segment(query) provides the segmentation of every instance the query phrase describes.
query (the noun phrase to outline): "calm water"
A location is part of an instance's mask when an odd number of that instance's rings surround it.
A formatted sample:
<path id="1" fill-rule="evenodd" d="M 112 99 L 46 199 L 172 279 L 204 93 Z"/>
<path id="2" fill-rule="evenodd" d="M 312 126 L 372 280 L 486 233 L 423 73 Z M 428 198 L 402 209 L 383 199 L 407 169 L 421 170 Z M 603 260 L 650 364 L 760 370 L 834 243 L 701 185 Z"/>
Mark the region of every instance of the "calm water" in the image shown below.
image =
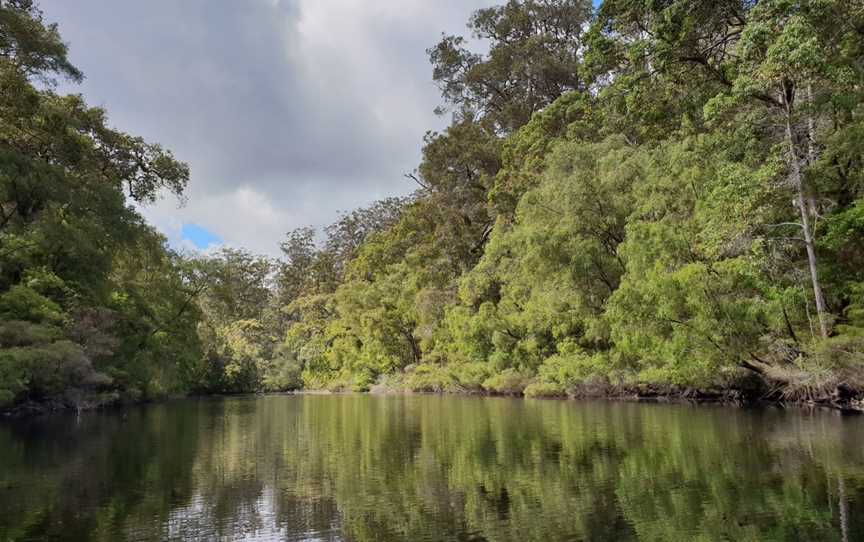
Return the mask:
<path id="1" fill-rule="evenodd" d="M 513 540 L 649 540 L 653 541 L 700 540 L 864 540 L 864 417 L 841 417 L 833 413 L 653 405 L 440 397 L 288 396 L 278 397 L 190 400 L 114 413 L 45 418 L 24 423 L 0 422 L 0 540 Z"/>

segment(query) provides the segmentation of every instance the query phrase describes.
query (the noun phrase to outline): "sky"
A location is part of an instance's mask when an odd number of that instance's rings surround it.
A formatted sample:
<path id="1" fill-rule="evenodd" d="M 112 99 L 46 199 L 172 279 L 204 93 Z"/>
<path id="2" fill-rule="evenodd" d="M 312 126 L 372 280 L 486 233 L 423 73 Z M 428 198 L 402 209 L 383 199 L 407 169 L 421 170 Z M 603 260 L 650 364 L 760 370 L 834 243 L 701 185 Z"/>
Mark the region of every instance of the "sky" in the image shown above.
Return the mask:
<path id="1" fill-rule="evenodd" d="M 47 21 L 58 23 L 73 63 L 85 73 L 84 83 L 59 90 L 84 94 L 89 104 L 107 109 L 111 126 L 163 145 L 191 167 L 192 173 L 185 206 L 169 196 L 141 211 L 179 250 L 211 250 L 223 244 L 275 256 L 286 232 L 302 226 L 324 227 L 343 213 L 385 197 L 410 193 L 415 187 L 402 176 L 418 166 L 424 132 L 443 128 L 447 120 L 432 113 L 441 102 L 425 51 L 439 40 L 442 33 L 468 34 L 465 24 L 473 10 L 498 3 L 494 0 L 56 0 L 40 0 Z"/>

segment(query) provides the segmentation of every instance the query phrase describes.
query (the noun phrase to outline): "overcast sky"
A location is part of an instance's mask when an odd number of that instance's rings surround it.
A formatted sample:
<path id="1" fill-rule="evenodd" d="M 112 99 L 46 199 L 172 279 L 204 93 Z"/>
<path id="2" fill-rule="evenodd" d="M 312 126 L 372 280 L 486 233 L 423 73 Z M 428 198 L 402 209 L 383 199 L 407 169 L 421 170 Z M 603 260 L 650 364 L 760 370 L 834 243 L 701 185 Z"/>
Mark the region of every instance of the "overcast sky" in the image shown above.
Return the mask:
<path id="1" fill-rule="evenodd" d="M 41 0 L 47 20 L 58 23 L 74 64 L 84 71 L 86 80 L 71 91 L 83 93 L 90 104 L 106 107 L 112 126 L 167 146 L 193 169 L 187 204 L 182 208 L 170 197 L 143 211 L 176 247 L 205 246 L 214 241 L 274 255 L 285 232 L 302 225 L 324 226 L 346 211 L 384 197 L 409 193 L 414 187 L 401 176 L 417 167 L 424 131 L 441 128 L 445 121 L 432 113 L 440 100 L 425 52 L 444 32 L 466 34 L 465 24 L 473 9 L 498 3 L 494 0 L 81 0 Z"/>

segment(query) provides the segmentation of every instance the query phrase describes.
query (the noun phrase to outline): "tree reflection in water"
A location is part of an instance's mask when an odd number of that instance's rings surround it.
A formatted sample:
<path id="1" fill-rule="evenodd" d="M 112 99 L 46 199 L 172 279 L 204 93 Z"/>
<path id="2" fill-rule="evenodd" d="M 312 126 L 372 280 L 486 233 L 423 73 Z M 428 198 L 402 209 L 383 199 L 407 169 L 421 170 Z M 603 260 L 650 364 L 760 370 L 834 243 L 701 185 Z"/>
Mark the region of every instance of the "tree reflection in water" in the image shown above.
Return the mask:
<path id="1" fill-rule="evenodd" d="M 273 397 L 188 400 L 113 413 L 48 418 L 0 425 L 0 540 L 182 540 L 655 540 L 860 540 L 864 535 L 860 512 L 864 495 L 864 421 L 831 413 L 658 405 L 466 398 L 462 397 L 287 396 Z"/>

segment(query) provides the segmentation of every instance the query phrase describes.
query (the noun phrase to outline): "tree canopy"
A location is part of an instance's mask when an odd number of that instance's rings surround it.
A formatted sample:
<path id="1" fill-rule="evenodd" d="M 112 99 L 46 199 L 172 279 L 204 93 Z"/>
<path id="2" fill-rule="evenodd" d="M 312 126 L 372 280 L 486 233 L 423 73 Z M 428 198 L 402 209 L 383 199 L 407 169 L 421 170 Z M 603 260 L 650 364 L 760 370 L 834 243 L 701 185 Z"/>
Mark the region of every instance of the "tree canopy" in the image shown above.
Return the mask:
<path id="1" fill-rule="evenodd" d="M 390 198 L 348 213 L 322 232 L 306 227 L 288 233 L 275 260 L 228 247 L 213 255 L 177 255 L 129 204 L 149 204 L 165 193 L 182 198 L 190 170 L 162 147 L 108 127 L 104 110 L 89 107 L 81 96 L 56 95 L 52 80 L 81 80 L 58 33 L 32 1 L 0 1 L 0 406 L 47 400 L 76 404 L 186 392 L 246 392 L 314 388 L 366 390 L 376 388 L 563 396 L 596 393 L 706 393 L 828 400 L 864 394 L 864 65 L 864 4 L 859 0 L 725 0 L 717 2 L 605 0 L 598 9 L 582 0 L 514 0 L 475 12 L 469 19 L 470 38 L 446 35 L 428 51 L 434 79 L 453 118 L 447 129 L 425 135 L 421 163 L 408 177 L 417 187 L 410 198 Z"/>

